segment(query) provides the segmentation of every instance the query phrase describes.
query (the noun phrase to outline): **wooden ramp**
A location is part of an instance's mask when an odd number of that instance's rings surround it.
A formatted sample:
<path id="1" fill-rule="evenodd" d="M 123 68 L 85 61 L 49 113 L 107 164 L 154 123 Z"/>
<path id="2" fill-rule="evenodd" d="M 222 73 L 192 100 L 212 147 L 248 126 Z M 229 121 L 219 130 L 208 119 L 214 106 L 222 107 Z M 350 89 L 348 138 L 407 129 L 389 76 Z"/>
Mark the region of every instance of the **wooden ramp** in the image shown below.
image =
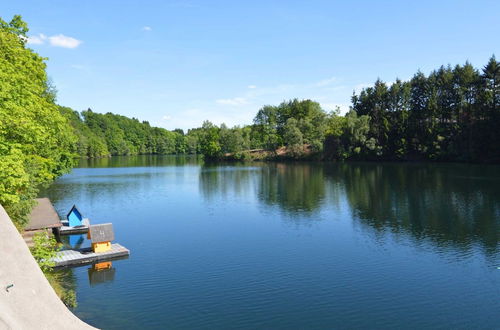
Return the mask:
<path id="1" fill-rule="evenodd" d="M 55 263 L 55 267 L 71 266 L 75 266 L 80 265 L 91 263 L 98 261 L 102 261 L 109 260 L 122 257 L 126 257 L 130 255 L 130 251 L 124 247 L 119 244 L 115 243 L 111 245 L 111 250 L 105 252 L 99 253 L 95 253 L 89 248 L 82 249 L 78 250 L 67 250 L 59 251 L 56 256 L 53 260 Z"/>
<path id="2" fill-rule="evenodd" d="M 27 231 L 44 229 L 53 228 L 57 228 L 62 226 L 58 215 L 52 204 L 48 198 L 39 198 L 35 200 L 36 204 L 29 215 L 29 222 L 25 229 Z"/>

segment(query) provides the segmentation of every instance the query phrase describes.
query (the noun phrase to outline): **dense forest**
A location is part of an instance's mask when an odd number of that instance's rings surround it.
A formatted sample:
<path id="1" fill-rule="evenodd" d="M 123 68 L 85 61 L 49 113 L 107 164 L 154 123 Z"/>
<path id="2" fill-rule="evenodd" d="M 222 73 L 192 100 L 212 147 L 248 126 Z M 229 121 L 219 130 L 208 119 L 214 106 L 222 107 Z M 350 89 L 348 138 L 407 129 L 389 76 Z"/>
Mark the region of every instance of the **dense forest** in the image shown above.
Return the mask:
<path id="1" fill-rule="evenodd" d="M 102 114 L 96 113 L 89 109 L 80 113 L 69 108 L 60 106 L 59 110 L 62 115 L 68 119 L 75 135 L 77 136 L 77 142 L 75 146 L 75 151 L 79 156 L 93 158 L 98 157 L 124 155 L 151 154 L 157 154 L 196 153 L 196 150 L 191 150 L 182 130 L 170 131 L 163 128 L 151 127 L 147 121 L 141 122 L 136 119 L 110 113 Z"/>
<path id="2" fill-rule="evenodd" d="M 313 100 L 289 100 L 275 106 L 265 105 L 258 111 L 251 125 L 230 127 L 205 121 L 201 127 L 185 131 L 178 129 L 173 131 L 151 126 L 148 122 L 111 113 L 101 114 L 90 109 L 80 112 L 56 104 L 56 93 L 47 76 L 45 59 L 26 46 L 28 26 L 16 15 L 9 23 L 0 19 L 0 202 L 20 228 L 24 223 L 40 187 L 70 170 L 78 156 L 92 158 L 120 155 L 153 154 L 203 154 L 206 159 L 274 159 L 278 158 L 340 160 L 422 160 L 447 161 L 500 162 L 500 64 L 493 55 L 480 71 L 467 62 L 463 65 L 442 67 L 426 75 L 419 71 L 408 81 L 397 80 L 389 85 L 378 79 L 373 85 L 352 96 L 352 106 L 347 114 L 341 116 L 339 110 L 327 113 Z"/>
<path id="3" fill-rule="evenodd" d="M 277 106 L 264 106 L 255 116 L 253 125 L 241 128 L 237 127 L 229 130 L 224 125 L 218 127 L 206 121 L 201 130 L 200 151 L 209 158 L 220 158 L 228 152 L 233 159 L 248 156 L 243 150 L 261 148 L 272 151 L 269 157 L 300 158 L 309 157 L 331 160 L 361 159 L 366 160 L 412 160 L 500 162 L 500 64 L 493 55 L 482 70 L 477 70 L 468 62 L 463 65 L 441 67 L 427 76 L 419 71 L 408 81 L 397 80 L 389 85 L 378 79 L 373 85 L 352 96 L 352 106 L 346 115 L 340 117 L 339 110 L 327 114 L 317 103 L 310 100 L 284 102 Z M 286 147 L 286 152 L 279 155 L 279 147 Z"/>

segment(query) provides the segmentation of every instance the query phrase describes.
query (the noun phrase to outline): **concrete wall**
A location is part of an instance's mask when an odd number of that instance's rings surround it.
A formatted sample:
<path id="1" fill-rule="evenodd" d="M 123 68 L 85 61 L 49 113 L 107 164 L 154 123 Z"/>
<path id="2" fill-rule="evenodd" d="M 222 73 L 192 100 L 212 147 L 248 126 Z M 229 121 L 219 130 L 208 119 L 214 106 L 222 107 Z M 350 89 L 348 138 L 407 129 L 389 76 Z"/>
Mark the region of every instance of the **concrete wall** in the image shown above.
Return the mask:
<path id="1" fill-rule="evenodd" d="M 0 205 L 0 329 L 95 329 L 76 317 L 59 299 L 35 261 L 21 236 L 16 229 L 4 209 Z M 7 291 L 6 287 L 11 284 L 15 285 Z"/>

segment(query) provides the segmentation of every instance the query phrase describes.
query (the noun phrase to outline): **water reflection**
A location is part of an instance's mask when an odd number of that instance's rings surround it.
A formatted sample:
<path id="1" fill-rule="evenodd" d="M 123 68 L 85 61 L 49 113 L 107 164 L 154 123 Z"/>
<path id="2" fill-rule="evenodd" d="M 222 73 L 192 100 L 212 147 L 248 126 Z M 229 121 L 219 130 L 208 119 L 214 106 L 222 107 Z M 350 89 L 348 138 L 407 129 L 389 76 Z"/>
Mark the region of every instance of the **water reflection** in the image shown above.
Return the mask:
<path id="1" fill-rule="evenodd" d="M 108 282 L 113 282 L 115 278 L 115 274 L 116 270 L 112 265 L 111 260 L 106 262 L 102 262 L 94 264 L 87 270 L 89 282 L 90 286 L 94 286 Z"/>
<path id="2" fill-rule="evenodd" d="M 80 159 L 78 166 L 80 168 L 101 168 L 124 167 L 151 167 L 197 165 L 200 161 L 200 156 L 192 155 L 180 155 L 176 156 L 170 155 L 138 155 L 136 156 L 119 156 L 90 159 Z"/>
<path id="3" fill-rule="evenodd" d="M 499 190 L 500 178 L 496 167 L 486 166 L 421 164 L 342 164 L 328 169 L 327 174 L 342 183 L 354 217 L 370 228 L 380 232 L 389 230 L 393 232 L 406 232 L 418 239 L 428 237 L 438 243 L 452 242 L 463 247 L 469 247 L 475 242 L 481 243 L 491 254 L 497 250 L 500 228 L 500 207 Z"/>
<path id="4" fill-rule="evenodd" d="M 238 195 L 242 196 L 251 194 L 256 183 L 256 180 L 260 174 L 261 170 L 261 166 L 252 166 L 252 164 L 231 163 L 229 164 L 218 164 L 208 163 L 202 165 L 199 175 L 199 188 L 203 195 L 208 201 L 218 196 L 226 197 L 232 195 Z"/>
<path id="5" fill-rule="evenodd" d="M 90 245 L 89 241 L 86 238 L 86 234 L 74 234 L 70 235 L 60 235 L 58 236 L 58 240 L 62 245 L 62 249 L 73 249 L 78 250 L 80 249 L 89 247 Z"/>
<path id="6" fill-rule="evenodd" d="M 286 219 L 317 219 L 314 215 L 326 207 L 337 208 L 341 199 L 346 200 L 353 216 L 361 225 L 380 233 L 387 231 L 409 234 L 418 239 L 426 237 L 438 244 L 451 242 L 465 248 L 477 242 L 491 253 L 495 253 L 498 247 L 500 228 L 500 174 L 497 166 L 462 165 L 452 164 L 416 164 L 338 163 L 334 164 L 318 163 L 279 163 L 223 165 L 203 165 L 199 177 L 200 192 L 209 201 L 219 197 L 224 198 L 232 194 L 247 194 L 253 191 L 262 204 L 268 206 L 277 206 L 290 217 Z"/>
<path id="7" fill-rule="evenodd" d="M 85 238 L 84 235 L 68 235 L 68 243 L 69 247 L 76 250 L 81 248 L 83 243 L 84 243 Z"/>
<path id="8" fill-rule="evenodd" d="M 325 187 L 323 166 L 318 164 L 299 163 L 295 164 L 272 163 L 263 168 L 259 179 L 258 196 L 259 200 L 268 205 L 277 205 L 291 215 L 307 215 L 316 211 L 320 208 L 322 202 L 325 198 L 326 187 Z"/>
<path id="9" fill-rule="evenodd" d="M 269 206 L 277 205 L 291 216 L 307 213 L 315 213 L 325 197 L 325 189 L 323 169 L 323 165 L 317 165 L 298 163 L 293 165 L 280 163 L 258 164 L 242 164 L 206 164 L 202 165 L 199 177 L 200 192 L 208 201 L 221 196 L 226 197 L 230 195 L 246 195 L 255 193 L 260 201 Z"/>

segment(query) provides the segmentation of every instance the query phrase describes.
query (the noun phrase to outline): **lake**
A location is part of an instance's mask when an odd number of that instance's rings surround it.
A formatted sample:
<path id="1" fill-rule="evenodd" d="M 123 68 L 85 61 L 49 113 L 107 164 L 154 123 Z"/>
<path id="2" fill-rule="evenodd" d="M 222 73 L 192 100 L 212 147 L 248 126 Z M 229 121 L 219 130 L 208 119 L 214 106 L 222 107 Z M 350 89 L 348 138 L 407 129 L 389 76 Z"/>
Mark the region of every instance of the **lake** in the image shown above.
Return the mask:
<path id="1" fill-rule="evenodd" d="M 241 329 L 270 328 L 302 329 L 349 328 L 498 328 L 500 321 L 500 166 L 449 164 L 379 163 L 248 163 L 205 164 L 195 157 L 155 156 L 136 156 L 82 161 L 79 168 L 60 178 L 43 193 L 51 199 L 62 217 L 74 204 L 94 223 L 113 222 L 116 241 L 131 250 L 129 259 L 113 261 L 110 269 L 98 270 L 92 265 L 63 270 L 77 294 L 78 306 L 73 312 L 86 322 L 103 329 L 207 329 L 222 328 Z M 89 241 L 74 235 L 67 244 L 86 246 Z"/>

